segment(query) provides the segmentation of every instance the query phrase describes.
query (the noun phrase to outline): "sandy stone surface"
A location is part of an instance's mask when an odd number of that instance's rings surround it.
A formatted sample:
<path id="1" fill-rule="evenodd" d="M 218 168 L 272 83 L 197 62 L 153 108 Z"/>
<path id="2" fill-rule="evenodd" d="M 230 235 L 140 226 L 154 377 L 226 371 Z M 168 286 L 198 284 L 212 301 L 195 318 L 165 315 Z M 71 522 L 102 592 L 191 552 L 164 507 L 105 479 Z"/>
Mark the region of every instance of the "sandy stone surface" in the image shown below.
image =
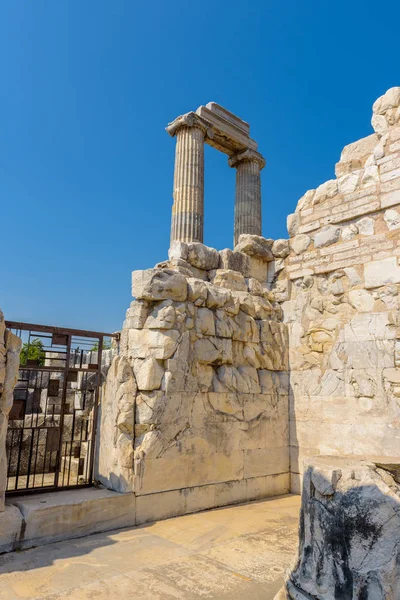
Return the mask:
<path id="1" fill-rule="evenodd" d="M 300 500 L 298 496 L 287 496 L 269 500 L 256 502 L 184 516 L 135 528 L 130 528 L 58 543 L 26 551 L 0 556 L 0 600 L 7 600 L 123 600 L 127 598 L 159 600 L 187 600 L 201 598 L 212 600 L 248 598 L 255 600 L 271 600 L 282 585 L 286 569 L 290 566 L 296 548 L 298 519 Z"/>

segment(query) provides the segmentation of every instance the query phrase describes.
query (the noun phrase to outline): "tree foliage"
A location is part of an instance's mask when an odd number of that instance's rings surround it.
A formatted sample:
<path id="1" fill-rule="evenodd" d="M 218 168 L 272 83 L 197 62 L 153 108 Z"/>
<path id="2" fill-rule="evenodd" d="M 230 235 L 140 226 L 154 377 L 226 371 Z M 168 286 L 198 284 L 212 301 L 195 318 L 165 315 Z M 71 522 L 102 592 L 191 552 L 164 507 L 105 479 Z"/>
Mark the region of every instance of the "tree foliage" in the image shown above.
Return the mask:
<path id="1" fill-rule="evenodd" d="M 23 344 L 20 355 L 20 365 L 23 366 L 27 365 L 27 360 L 37 360 L 39 365 L 44 365 L 45 359 L 45 352 L 43 348 L 43 343 L 40 339 L 36 338 L 29 342 L 31 343 L 26 342 Z"/>
<path id="2" fill-rule="evenodd" d="M 111 349 L 112 345 L 110 344 L 112 344 L 111 340 L 104 339 L 102 349 L 105 350 Z M 98 351 L 99 347 L 99 343 L 97 342 L 96 342 L 91 349 L 91 351 Z"/>

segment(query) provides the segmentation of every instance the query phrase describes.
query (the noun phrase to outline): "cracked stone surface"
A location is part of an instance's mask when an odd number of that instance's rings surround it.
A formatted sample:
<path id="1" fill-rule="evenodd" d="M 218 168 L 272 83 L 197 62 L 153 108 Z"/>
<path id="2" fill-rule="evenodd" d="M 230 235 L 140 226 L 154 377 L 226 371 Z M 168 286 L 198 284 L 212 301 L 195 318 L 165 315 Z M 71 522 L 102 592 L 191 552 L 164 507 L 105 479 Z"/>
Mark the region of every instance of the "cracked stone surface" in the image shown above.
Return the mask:
<path id="1" fill-rule="evenodd" d="M 318 457 L 305 461 L 299 534 L 299 552 L 285 586 L 275 600 L 303 600 L 397 600 L 400 596 L 400 457 L 375 457 L 362 459 L 355 457 Z"/>

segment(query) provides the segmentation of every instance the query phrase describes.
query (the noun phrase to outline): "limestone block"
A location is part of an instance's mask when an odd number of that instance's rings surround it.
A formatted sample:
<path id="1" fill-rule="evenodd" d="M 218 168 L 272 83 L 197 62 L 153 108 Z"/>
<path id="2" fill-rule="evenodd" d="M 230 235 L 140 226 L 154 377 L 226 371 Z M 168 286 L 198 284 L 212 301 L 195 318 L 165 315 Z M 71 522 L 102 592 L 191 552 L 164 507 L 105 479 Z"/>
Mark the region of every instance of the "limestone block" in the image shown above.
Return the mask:
<path id="1" fill-rule="evenodd" d="M 305 600 L 311 598 L 373 598 L 377 600 L 396 600 L 400 595 L 400 570 L 398 560 L 398 546 L 400 538 L 399 496 L 400 492 L 399 472 L 400 458 L 373 458 L 369 459 L 322 457 L 306 459 L 303 482 L 298 554 L 279 598 L 287 598 L 293 600 Z"/>
<path id="2" fill-rule="evenodd" d="M 276 309 L 268 299 L 260 296 L 253 296 L 254 315 L 256 319 L 265 319 L 271 317 L 276 311 Z"/>
<path id="3" fill-rule="evenodd" d="M 372 312 L 375 301 L 374 297 L 366 290 L 358 289 L 360 290 L 353 290 L 349 292 L 349 302 L 357 311 L 362 312 Z"/>
<path id="4" fill-rule="evenodd" d="M 240 366 L 237 368 L 230 365 L 223 365 L 216 370 L 216 372 L 213 385 L 216 392 L 234 392 L 243 394 L 260 393 L 261 389 L 259 385 L 257 370 L 249 366 Z"/>
<path id="5" fill-rule="evenodd" d="M 164 369 L 161 363 L 153 357 L 142 359 L 135 359 L 133 365 L 135 376 L 139 390 L 155 390 L 160 388 L 162 379 L 164 375 Z"/>
<path id="6" fill-rule="evenodd" d="M 227 315 L 225 311 L 221 310 L 216 310 L 216 319 L 215 323 L 216 333 L 217 337 L 224 338 L 232 338 L 236 326 L 234 322 L 231 317 Z"/>
<path id="7" fill-rule="evenodd" d="M 140 496 L 151 493 L 222 482 L 243 479 L 243 451 L 236 451 L 229 454 L 218 452 L 201 455 L 201 461 L 197 455 L 178 455 L 174 457 L 148 458 L 144 461 L 137 461 L 135 484 L 136 495 Z"/>
<path id="8" fill-rule="evenodd" d="M 362 280 L 359 274 L 355 268 L 353 267 L 347 267 L 343 269 L 348 279 L 351 286 L 355 286 L 361 284 Z"/>
<path id="9" fill-rule="evenodd" d="M 340 161 L 336 166 L 335 171 L 337 177 L 341 177 L 340 176 L 344 170 L 343 174 L 352 170 L 352 165 L 357 164 L 360 168 L 364 165 L 367 158 L 373 151 L 379 140 L 378 136 L 375 134 L 370 135 L 344 147 L 341 154 Z"/>
<path id="10" fill-rule="evenodd" d="M 162 302 L 155 307 L 148 317 L 145 323 L 145 327 L 149 329 L 172 329 L 175 323 L 176 315 L 172 300 L 169 299 Z"/>
<path id="11" fill-rule="evenodd" d="M 320 185 L 316 190 L 314 198 L 314 204 L 318 204 L 326 199 L 334 197 L 338 192 L 338 183 L 336 179 L 334 180 L 330 180 Z"/>
<path id="12" fill-rule="evenodd" d="M 331 226 L 325 226 L 315 235 L 314 240 L 314 244 L 316 248 L 324 247 L 336 243 L 339 239 L 340 235 L 340 231 L 341 231 L 339 227 Z"/>
<path id="13" fill-rule="evenodd" d="M 249 260 L 247 274 L 246 272 L 245 277 L 252 277 L 257 279 L 263 283 L 267 281 L 268 270 L 272 262 L 276 262 L 284 259 L 277 259 L 274 261 L 268 262 L 256 257 L 248 257 Z"/>
<path id="14" fill-rule="evenodd" d="M 195 267 L 206 271 L 218 268 L 220 258 L 218 251 L 201 243 L 197 242 L 192 242 L 187 244 L 188 251 L 186 260 Z"/>
<path id="15" fill-rule="evenodd" d="M 274 256 L 280 258 L 284 258 L 288 255 L 290 251 L 289 246 L 289 240 L 285 239 L 279 239 L 275 241 L 274 242 L 272 246 L 272 252 Z"/>
<path id="16" fill-rule="evenodd" d="M 378 136 L 379 142 L 375 147 L 373 153 L 374 160 L 377 161 L 381 159 L 385 156 L 385 147 L 387 142 L 389 138 L 389 134 L 385 134 L 381 136 Z"/>
<path id="17" fill-rule="evenodd" d="M 331 362 L 334 367 L 340 366 L 340 368 L 355 369 L 361 369 L 391 367 L 393 364 L 394 340 L 371 340 L 367 340 L 348 342 L 341 342 L 334 348 L 334 352 L 338 352 L 345 362 L 340 364 Z"/>
<path id="18" fill-rule="evenodd" d="M 395 284 L 389 284 L 378 290 L 377 295 L 380 300 L 385 304 L 388 309 L 397 309 L 399 304 L 399 296 L 398 298 L 399 293 Z"/>
<path id="19" fill-rule="evenodd" d="M 218 268 L 221 269 L 237 271 L 241 273 L 246 277 L 249 270 L 249 257 L 242 252 L 233 251 L 229 249 L 224 249 L 219 252 L 220 260 Z"/>
<path id="20" fill-rule="evenodd" d="M 391 283 L 400 283 L 400 268 L 397 257 L 394 256 L 380 260 L 377 260 L 364 264 L 364 272 L 365 286 L 367 289 L 376 288 Z"/>
<path id="21" fill-rule="evenodd" d="M 177 330 L 162 330 L 140 329 L 142 330 L 131 329 L 129 332 L 129 353 L 132 358 L 145 358 L 150 357 L 161 360 L 170 358 L 174 353 L 177 347 L 180 335 Z"/>
<path id="22" fill-rule="evenodd" d="M 214 337 L 206 337 L 208 338 L 198 339 L 195 343 L 195 357 L 198 362 L 205 364 L 217 364 L 232 363 L 232 341 L 228 339 L 221 339 Z"/>
<path id="23" fill-rule="evenodd" d="M 206 308 L 199 308 L 197 311 L 196 326 L 196 330 L 199 334 L 206 335 L 215 336 L 215 328 L 214 317 L 213 313 L 210 309 Z"/>
<path id="24" fill-rule="evenodd" d="M 230 291 L 231 290 L 220 288 L 211 284 L 208 284 L 207 287 L 208 292 L 206 302 L 207 307 L 211 309 L 217 309 L 232 303 L 232 295 Z"/>
<path id="25" fill-rule="evenodd" d="M 343 228 L 341 235 L 342 240 L 345 241 L 349 241 L 353 239 L 358 233 L 358 229 L 356 225 L 352 224 L 348 226 Z"/>
<path id="26" fill-rule="evenodd" d="M 240 310 L 241 310 L 254 318 L 256 315 L 255 305 L 253 296 L 245 292 L 236 292 L 233 294 L 239 301 Z"/>
<path id="27" fill-rule="evenodd" d="M 363 188 L 365 188 L 373 185 L 379 182 L 379 170 L 377 166 L 373 164 L 372 165 L 366 166 L 366 167 L 362 176 L 361 180 L 361 184 Z M 374 159 L 373 154 L 372 157 Z"/>
<path id="28" fill-rule="evenodd" d="M 188 245 L 183 242 L 175 240 L 176 241 L 172 241 L 168 252 L 168 256 L 170 260 L 179 259 L 186 261 L 188 257 Z"/>
<path id="29" fill-rule="evenodd" d="M 199 387 L 198 381 L 192 372 L 191 364 L 187 361 L 175 359 L 169 359 L 166 363 L 166 371 L 162 386 L 163 390 L 165 390 L 165 394 L 169 396 L 171 394 L 177 392 L 194 392 L 198 391 Z"/>
<path id="30" fill-rule="evenodd" d="M 144 391 L 139 393 L 136 397 L 135 406 L 135 424 L 148 424 L 154 422 L 155 419 L 154 412 L 157 408 L 157 404 L 159 403 L 163 393 L 162 391 L 150 391 L 146 392 Z"/>
<path id="31" fill-rule="evenodd" d="M 396 333 L 396 329 L 388 313 L 384 312 L 379 313 L 367 313 L 354 315 L 350 321 L 344 325 L 344 341 L 349 342 L 369 340 L 395 339 Z"/>
<path id="32" fill-rule="evenodd" d="M 384 215 L 384 219 L 386 223 L 389 230 L 394 230 L 399 228 L 400 226 L 400 216 L 399 212 L 393 209 L 390 209 L 385 211 Z"/>
<path id="33" fill-rule="evenodd" d="M 374 228 L 375 224 L 374 219 L 373 219 L 369 217 L 365 217 L 363 218 L 358 220 L 355 225 L 357 226 L 358 232 L 359 234 L 364 235 L 373 235 L 374 233 Z"/>
<path id="34" fill-rule="evenodd" d="M 0 390 L 0 411 L 7 415 L 9 412 L 13 403 L 13 391 L 18 378 L 19 364 L 20 364 L 19 357 L 22 343 L 19 337 L 7 330 L 6 329 L 4 334 L 5 348 L 5 367 L 2 394 Z"/>
<path id="35" fill-rule="evenodd" d="M 264 296 L 265 292 L 267 291 L 267 287 L 266 284 L 263 284 L 258 280 L 254 278 L 250 277 L 248 280 L 248 289 L 250 293 L 251 294 L 257 296 Z M 268 263 L 271 264 L 273 263 Z"/>
<path id="36" fill-rule="evenodd" d="M 158 520 L 167 519 L 181 515 L 186 514 L 186 500 L 184 492 L 186 490 L 174 490 L 145 495 L 136 497 L 136 524 L 139 525 Z"/>
<path id="37" fill-rule="evenodd" d="M 125 356 L 115 356 L 108 371 L 106 381 L 102 391 L 100 404 L 97 436 L 98 448 L 95 459 L 95 479 L 99 481 L 106 486 L 120 492 L 132 491 L 133 477 L 133 458 L 132 454 L 133 442 L 134 403 L 137 392 L 137 387 L 132 367 Z M 129 450 L 131 455 L 128 463 L 128 456 Z"/>
<path id="38" fill-rule="evenodd" d="M 384 95 L 377 99 L 373 105 L 373 115 L 384 115 L 387 111 L 391 109 L 396 108 L 400 105 L 400 87 L 393 87 L 388 90 Z"/>
<path id="39" fill-rule="evenodd" d="M 214 374 L 214 371 L 212 367 L 208 365 L 200 363 L 196 365 L 196 377 L 199 389 L 201 392 L 205 392 L 209 391 L 212 385 L 213 378 Z"/>
<path id="40" fill-rule="evenodd" d="M 247 287 L 246 283 L 242 274 L 236 271 L 220 269 L 219 268 L 216 272 L 213 282 L 215 286 L 221 287 L 236 291 L 247 291 Z"/>
<path id="41" fill-rule="evenodd" d="M 126 313 L 126 319 L 124 322 L 124 329 L 136 328 L 139 329 L 143 328 L 147 318 L 148 314 L 148 302 L 140 300 L 136 300 L 131 302 L 130 307 Z"/>
<path id="42" fill-rule="evenodd" d="M 287 446 L 282 446 L 284 447 L 251 449 L 244 451 L 244 478 L 255 477 L 289 472 L 289 450 Z"/>
<path id="43" fill-rule="evenodd" d="M 296 212 L 287 216 L 287 229 L 290 236 L 291 237 L 292 237 L 298 233 L 298 231 L 300 224 L 300 214 Z"/>
<path id="44" fill-rule="evenodd" d="M 188 300 L 193 303 L 197 306 L 204 306 L 207 300 L 208 288 L 206 283 L 199 279 L 193 278 L 187 278 L 188 296 Z"/>
<path id="45" fill-rule="evenodd" d="M 256 321 L 249 315 L 240 310 L 240 312 L 232 319 L 235 325 L 232 337 L 234 340 L 248 342 L 257 342 L 260 340 L 259 331 Z"/>
<path id="46" fill-rule="evenodd" d="M 197 268 L 193 266 L 188 262 L 182 259 L 171 259 L 170 261 L 157 264 L 155 268 L 170 269 L 179 272 L 187 278 L 192 277 L 199 279 L 206 280 L 208 279 L 207 271 Z"/>
<path id="47" fill-rule="evenodd" d="M 308 209 L 312 206 L 314 197 L 315 195 L 315 189 L 311 189 L 313 190 L 308 190 L 299 200 L 297 204 L 296 211 L 296 212 Z"/>
<path id="48" fill-rule="evenodd" d="M 295 236 L 290 240 L 290 245 L 292 249 L 297 255 L 301 254 L 306 251 L 311 242 L 311 238 L 308 235 L 304 234 L 299 234 Z"/>
<path id="49" fill-rule="evenodd" d="M 389 126 L 387 121 L 384 115 L 380 115 L 374 114 L 371 120 L 371 124 L 375 132 L 380 136 L 385 135 L 388 130 Z"/>
<path id="50" fill-rule="evenodd" d="M 266 262 L 269 262 L 273 260 L 273 254 L 271 250 L 273 244 L 273 240 L 269 240 L 258 235 L 244 234 L 239 235 L 239 240 L 235 248 L 235 252 L 240 252 L 259 259 Z"/>
<path id="51" fill-rule="evenodd" d="M 0 513 L 0 553 L 11 552 L 19 547 L 19 541 L 22 531 L 23 516 L 17 507 L 11 505 L 7 505 L 4 511 Z"/>
<path id="52" fill-rule="evenodd" d="M 343 176 L 338 179 L 338 187 L 339 193 L 344 194 L 349 194 L 353 192 L 357 189 L 361 176 L 361 172 L 362 171 L 358 170 Z"/>
<path id="53" fill-rule="evenodd" d="M 187 297 L 187 281 L 183 274 L 167 269 L 149 269 L 147 270 L 132 271 L 132 295 L 138 299 L 151 300 L 160 300 L 169 299 L 177 301 L 185 301 Z"/>
<path id="54" fill-rule="evenodd" d="M 393 206 L 400 204 L 400 190 L 394 190 L 387 193 L 382 194 L 381 200 L 381 204 L 382 208 L 385 208 Z"/>
<path id="55" fill-rule="evenodd" d="M 24 536 L 18 546 L 23 549 L 51 543 L 65 539 L 77 538 L 99 532 L 135 525 L 135 497 L 133 493 L 121 494 L 110 490 L 89 488 L 84 490 L 61 491 L 54 494 L 44 494 L 32 496 L 25 496 L 13 498 L 11 502 L 20 510 L 25 521 Z"/>

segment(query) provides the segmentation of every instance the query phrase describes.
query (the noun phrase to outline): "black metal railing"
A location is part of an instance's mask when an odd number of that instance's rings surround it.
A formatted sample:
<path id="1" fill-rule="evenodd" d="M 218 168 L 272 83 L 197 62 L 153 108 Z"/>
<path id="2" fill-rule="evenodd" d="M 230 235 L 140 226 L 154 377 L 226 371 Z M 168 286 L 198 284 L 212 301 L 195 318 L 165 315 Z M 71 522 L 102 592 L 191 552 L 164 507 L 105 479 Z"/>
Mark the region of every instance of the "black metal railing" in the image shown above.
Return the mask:
<path id="1" fill-rule="evenodd" d="M 8 466 L 7 481 L 7 494 L 44 490 L 49 491 L 59 489 L 91 485 L 93 468 L 95 435 L 102 370 L 105 354 L 104 349 L 111 345 L 111 340 L 119 335 L 7 321 L 6 326 L 22 338 L 19 376 L 9 417 L 6 446 Z"/>

